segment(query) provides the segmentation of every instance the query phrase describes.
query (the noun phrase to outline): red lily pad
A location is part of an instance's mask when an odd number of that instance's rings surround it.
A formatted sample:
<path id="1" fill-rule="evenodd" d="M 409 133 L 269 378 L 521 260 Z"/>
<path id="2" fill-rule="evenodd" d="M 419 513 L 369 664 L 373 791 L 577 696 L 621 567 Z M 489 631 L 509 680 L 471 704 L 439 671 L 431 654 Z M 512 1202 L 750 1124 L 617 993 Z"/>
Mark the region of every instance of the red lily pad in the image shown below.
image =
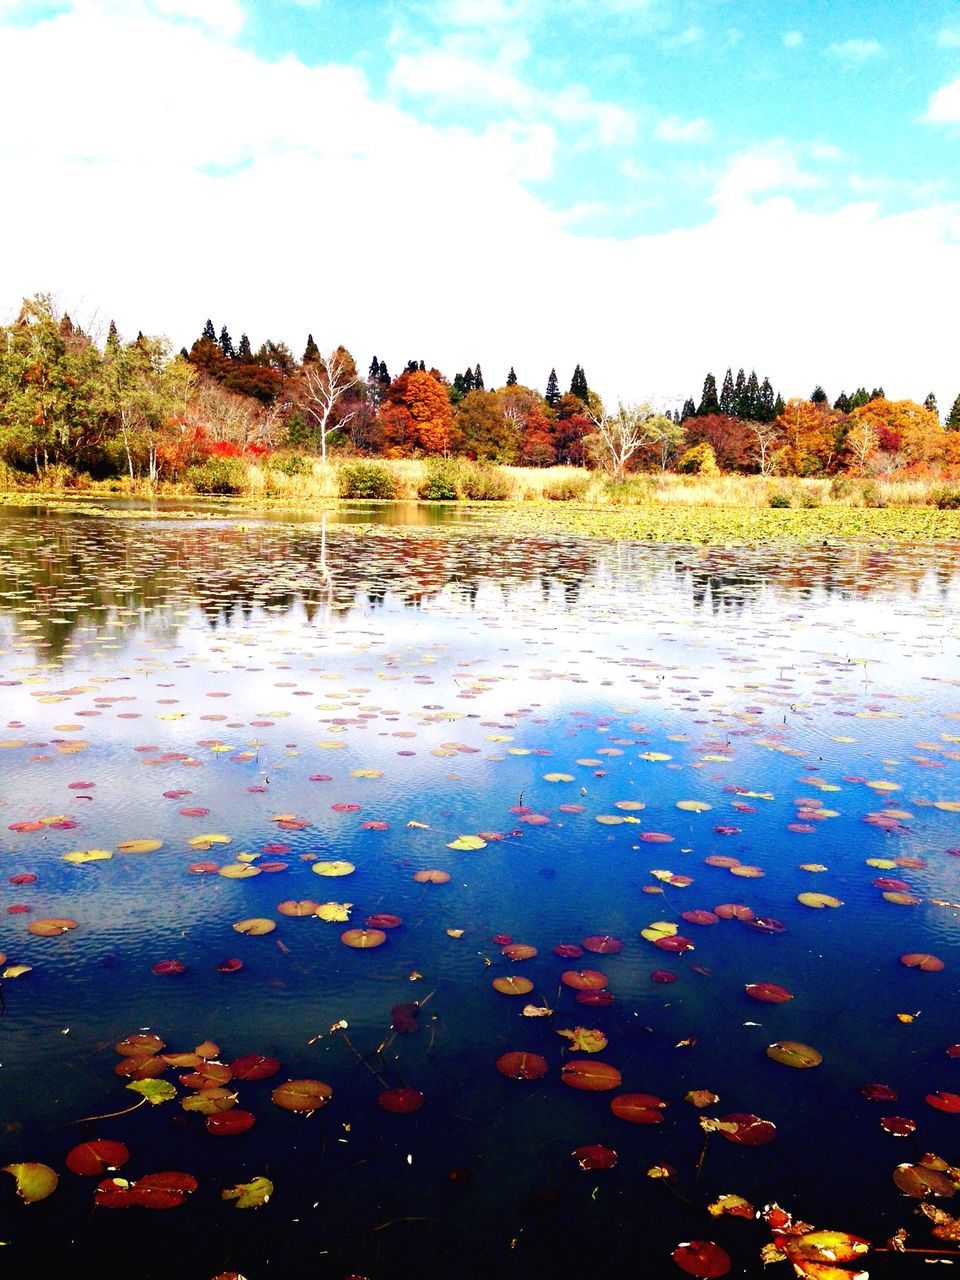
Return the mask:
<path id="1" fill-rule="evenodd" d="M 604 1170 L 614 1168 L 618 1161 L 618 1156 L 616 1151 L 600 1144 L 586 1144 L 575 1149 L 572 1153 L 581 1168 L 587 1171 Z"/>
<path id="2" fill-rule="evenodd" d="M 248 1131 L 255 1123 L 255 1117 L 251 1112 L 237 1108 L 205 1116 L 205 1125 L 207 1132 L 215 1136 L 234 1136 Z"/>
<path id="3" fill-rule="evenodd" d="M 950 1092 L 941 1091 L 937 1093 L 925 1095 L 925 1101 L 932 1107 L 942 1112 L 953 1114 L 960 1113 L 960 1095 Z"/>
<path id="4" fill-rule="evenodd" d="M 621 939 L 607 935 L 592 935 L 582 940 L 583 947 L 588 951 L 600 954 L 614 954 L 622 951 L 624 944 Z"/>
<path id="5" fill-rule="evenodd" d="M 731 1269 L 731 1260 L 727 1252 L 718 1245 L 710 1241 L 700 1240 L 682 1243 L 673 1251 L 671 1256 L 678 1267 L 684 1272 L 701 1280 L 709 1280 L 726 1275 Z"/>
<path id="6" fill-rule="evenodd" d="M 234 1078 L 242 1080 L 262 1080 L 273 1076 L 279 1069 L 281 1064 L 279 1058 L 257 1054 L 248 1054 L 237 1058 L 230 1062 L 229 1069 Z"/>
<path id="7" fill-rule="evenodd" d="M 511 1079 L 524 1080 L 533 1080 L 538 1079 L 545 1075 L 549 1068 L 547 1060 L 538 1054 L 521 1051 L 512 1051 L 502 1055 L 497 1059 L 496 1066 L 499 1073 Z"/>
<path id="8" fill-rule="evenodd" d="M 81 1176 L 95 1176 L 103 1178 L 105 1174 L 122 1167 L 129 1158 L 129 1150 L 123 1143 L 106 1139 L 96 1139 L 76 1145 L 67 1155 L 65 1161 L 67 1168 L 72 1172 Z"/>
<path id="9" fill-rule="evenodd" d="M 603 1091 L 618 1088 L 622 1079 L 620 1071 L 611 1065 L 594 1059 L 578 1059 L 570 1059 L 562 1065 L 560 1074 L 562 1082 L 575 1089 L 586 1091 Z"/>
<path id="10" fill-rule="evenodd" d="M 151 967 L 151 971 L 155 974 L 162 975 L 177 975 L 185 972 L 187 967 L 185 963 L 176 959 L 170 959 L 157 962 Z"/>
<path id="11" fill-rule="evenodd" d="M 731 1113 L 720 1118 L 722 1125 L 727 1126 L 719 1130 L 722 1137 L 735 1144 L 750 1146 L 764 1145 L 775 1139 L 776 1127 L 772 1122 L 748 1113 Z"/>
<path id="12" fill-rule="evenodd" d="M 578 958 L 583 955 L 583 948 L 576 944 L 566 943 L 561 943 L 554 946 L 553 950 L 554 954 L 561 958 L 573 959 Z"/>
<path id="13" fill-rule="evenodd" d="M 238 972 L 244 967 L 242 961 L 238 958 L 233 957 L 226 958 L 218 963 L 215 967 L 217 972 L 226 974 Z"/>
<path id="14" fill-rule="evenodd" d="M 909 1118 L 900 1116 L 886 1116 L 881 1118 L 881 1125 L 884 1130 L 894 1136 L 899 1137 L 908 1136 L 916 1131 L 917 1126 L 915 1121 Z"/>
<path id="15" fill-rule="evenodd" d="M 759 1001 L 774 1004 L 784 1003 L 793 999 L 792 993 L 786 988 L 774 983 L 761 982 L 747 984 L 744 989 L 746 994 Z"/>
<path id="16" fill-rule="evenodd" d="M 610 1110 L 618 1118 L 633 1124 L 650 1125 L 660 1124 L 663 1120 L 663 1112 L 668 1104 L 657 1096 L 638 1093 L 617 1094 L 610 1102 Z"/>
<path id="17" fill-rule="evenodd" d="M 928 953 L 908 953 L 900 956 L 900 961 L 904 966 L 918 969 L 924 972 L 941 971 L 944 967 L 944 962 L 936 956 Z"/>
<path id="18" fill-rule="evenodd" d="M 399 1087 L 381 1092 L 378 1098 L 378 1105 L 384 1110 L 393 1114 L 407 1114 L 417 1111 L 424 1105 L 424 1095 L 417 1090 L 407 1087 Z"/>
<path id="19" fill-rule="evenodd" d="M 860 1091 L 863 1097 L 869 1101 L 878 1102 L 898 1102 L 898 1092 L 889 1086 L 881 1083 L 868 1083 L 861 1087 Z"/>
<path id="20" fill-rule="evenodd" d="M 606 976 L 598 971 L 586 969 L 581 971 L 567 970 L 560 974 L 562 984 L 578 991 L 600 991 L 606 988 L 608 984 L 608 980 Z"/>

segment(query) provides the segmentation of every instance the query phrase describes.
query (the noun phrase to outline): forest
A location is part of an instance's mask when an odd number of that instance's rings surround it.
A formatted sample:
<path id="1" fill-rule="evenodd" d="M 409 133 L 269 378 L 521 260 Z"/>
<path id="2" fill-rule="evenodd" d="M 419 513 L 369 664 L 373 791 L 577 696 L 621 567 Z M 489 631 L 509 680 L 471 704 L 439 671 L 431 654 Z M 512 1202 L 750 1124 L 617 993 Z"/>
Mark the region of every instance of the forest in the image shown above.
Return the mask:
<path id="1" fill-rule="evenodd" d="M 960 473 L 960 394 L 943 421 L 933 395 L 921 401 L 888 399 L 882 387 L 840 392 L 833 401 L 819 384 L 805 397 L 782 398 L 767 377 L 728 368 L 720 383 L 708 372 L 698 398 L 689 397 L 681 409 L 605 402 L 577 363 L 567 388 L 551 368 L 542 391 L 521 382 L 512 366 L 500 384 L 488 386 L 479 362 L 450 377 L 418 358 L 393 373 L 375 354 L 364 371 L 343 346 L 324 352 L 310 334 L 299 357 L 285 343 L 265 340 L 255 349 L 244 332 L 235 343 L 225 324 L 218 330 L 209 318 L 192 346 L 177 353 L 163 336 L 120 337 L 113 322 L 101 343 L 57 309 L 49 294 L 24 299 L 14 322 L 0 329 L 0 487 L 118 481 L 132 487 L 179 483 L 202 492 L 231 492 L 230 464 L 267 463 L 293 473 L 317 459 L 462 459 L 477 463 L 546 468 L 562 464 L 607 472 L 616 481 L 635 471 L 799 477 L 863 476 L 955 479 Z"/>

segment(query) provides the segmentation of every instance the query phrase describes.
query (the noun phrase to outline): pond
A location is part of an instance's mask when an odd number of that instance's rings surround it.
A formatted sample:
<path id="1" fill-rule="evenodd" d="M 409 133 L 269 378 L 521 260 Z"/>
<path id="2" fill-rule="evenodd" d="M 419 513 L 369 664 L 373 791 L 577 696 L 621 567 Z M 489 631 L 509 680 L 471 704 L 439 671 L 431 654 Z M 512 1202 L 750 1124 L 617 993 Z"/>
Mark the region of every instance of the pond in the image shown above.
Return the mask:
<path id="1" fill-rule="evenodd" d="M 676 1258 L 689 1275 L 758 1275 L 773 1225 L 753 1215 L 774 1201 L 803 1222 L 884 1242 L 905 1227 L 908 1249 L 953 1250 L 916 1211 L 926 1190 L 952 1218 L 952 1175 L 918 1164 L 925 1152 L 960 1161 L 960 545 L 695 547 L 537 537 L 459 519 L 436 527 L 0 511 L 0 811 L 3 851 L 0 1113 L 2 1165 L 45 1164 L 59 1177 L 53 1194 L 24 1205 L 8 1172 L 0 1180 L 0 1236 L 9 1265 L 46 1273 L 61 1263 L 153 1277 L 556 1277 L 624 1270 L 681 1275 L 670 1256 L 683 1242 L 710 1242 Z M 865 1260 L 872 1275 L 916 1275 L 921 1256 L 878 1251 Z"/>

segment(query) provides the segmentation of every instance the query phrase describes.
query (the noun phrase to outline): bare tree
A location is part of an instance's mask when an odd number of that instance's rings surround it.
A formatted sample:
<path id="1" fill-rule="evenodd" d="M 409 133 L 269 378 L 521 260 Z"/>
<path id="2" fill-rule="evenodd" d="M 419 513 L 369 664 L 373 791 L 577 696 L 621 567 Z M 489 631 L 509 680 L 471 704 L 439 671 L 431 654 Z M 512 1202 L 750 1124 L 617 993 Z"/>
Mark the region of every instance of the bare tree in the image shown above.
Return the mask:
<path id="1" fill-rule="evenodd" d="M 318 426 L 321 448 L 321 461 L 326 464 L 326 437 L 333 431 L 345 428 L 357 413 L 355 408 L 340 416 L 333 425 L 328 425 L 334 409 L 348 391 L 357 384 L 358 380 L 355 373 L 348 367 L 346 355 L 342 348 L 304 364 L 303 375 L 307 402 L 305 407 Z"/>
<path id="2" fill-rule="evenodd" d="M 879 433 L 875 425 L 866 418 L 862 418 L 854 424 L 846 435 L 845 446 L 852 458 L 857 471 L 863 475 L 868 461 L 877 451 L 879 444 Z"/>
<path id="3" fill-rule="evenodd" d="M 617 410 L 609 413 L 599 404 L 590 408 L 589 415 L 597 429 L 596 436 L 592 437 L 593 446 L 604 466 L 616 480 L 621 480 L 628 462 L 647 440 L 644 424 L 651 416 L 649 406 L 618 402 Z"/>
<path id="4" fill-rule="evenodd" d="M 767 477 L 773 474 L 774 466 L 774 448 L 779 440 L 779 434 L 773 423 L 749 420 L 744 422 L 744 427 L 753 435 L 757 449 L 757 459 L 760 476 Z"/>

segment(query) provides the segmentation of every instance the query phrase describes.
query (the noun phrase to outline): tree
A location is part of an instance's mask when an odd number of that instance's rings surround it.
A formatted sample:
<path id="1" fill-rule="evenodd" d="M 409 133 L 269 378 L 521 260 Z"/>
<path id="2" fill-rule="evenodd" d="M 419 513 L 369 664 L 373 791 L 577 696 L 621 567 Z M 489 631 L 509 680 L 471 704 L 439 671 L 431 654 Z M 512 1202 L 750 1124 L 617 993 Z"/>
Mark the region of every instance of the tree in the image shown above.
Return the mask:
<path id="1" fill-rule="evenodd" d="M 714 414 L 719 413 L 719 401 L 715 378 L 712 373 L 708 373 L 704 381 L 700 404 L 697 409 L 697 415 Z"/>
<path id="2" fill-rule="evenodd" d="M 734 390 L 733 415 L 739 418 L 749 418 L 748 407 L 746 400 L 746 376 L 743 368 L 738 369 Z"/>
<path id="3" fill-rule="evenodd" d="M 696 416 L 696 407 L 692 398 L 687 398 L 684 402 L 682 410 L 680 414 L 680 421 L 682 422 L 692 417 Z"/>
<path id="4" fill-rule="evenodd" d="M 389 386 L 381 412 L 385 449 L 395 456 L 428 455 L 449 455 L 457 438 L 454 428 L 452 408 L 446 384 L 428 372 L 418 370 L 405 372 Z"/>
<path id="5" fill-rule="evenodd" d="M 948 429 L 953 430 L 960 428 L 960 395 L 959 393 L 952 405 L 948 416 L 946 425 Z"/>
<path id="6" fill-rule="evenodd" d="M 756 417 L 756 421 L 768 424 L 773 422 L 777 415 L 775 398 L 772 386 L 768 377 L 765 377 L 760 387 L 759 402 Z"/>
<path id="7" fill-rule="evenodd" d="M 734 395 L 734 384 L 731 368 L 728 367 L 725 374 L 719 398 L 719 412 L 726 416 L 733 416 L 735 406 Z"/>
<path id="8" fill-rule="evenodd" d="M 875 425 L 869 418 L 864 417 L 854 420 L 846 434 L 844 444 L 845 450 L 855 470 L 862 474 L 869 459 L 876 454 L 879 446 L 879 433 Z"/>
<path id="9" fill-rule="evenodd" d="M 591 410 L 590 416 L 596 428 L 596 435 L 591 438 L 599 459 L 615 480 L 622 480 L 627 464 L 642 446 L 645 437 L 643 424 L 651 415 L 649 405 L 619 402 L 616 411 L 608 412 L 600 406 Z"/>
<path id="10" fill-rule="evenodd" d="M 106 350 L 116 349 L 120 342 L 119 335 L 115 321 L 111 319 L 109 325 L 108 333 L 105 345 Z"/>
<path id="11" fill-rule="evenodd" d="M 474 389 L 480 390 L 484 390 L 484 383 L 481 368 L 479 362 L 476 365 L 473 376 L 473 381 Z"/>
<path id="12" fill-rule="evenodd" d="M 162 450 L 167 436 L 181 429 L 176 417 L 184 413 L 188 394 L 196 376 L 190 365 L 179 356 L 171 359 L 167 339 L 141 336 L 136 342 L 123 346 L 118 345 L 105 354 L 101 386 L 102 408 L 117 424 L 132 481 L 143 467 L 151 483 L 155 483 L 160 475 Z"/>
<path id="13" fill-rule="evenodd" d="M 302 373 L 305 392 L 305 408 L 316 424 L 321 450 L 322 463 L 326 463 L 326 437 L 334 430 L 345 427 L 354 416 L 355 410 L 342 415 L 331 426 L 331 419 L 334 411 L 346 395 L 357 384 L 356 366 L 344 348 L 340 347 L 326 355 L 320 354 L 316 360 L 305 365 Z"/>
<path id="14" fill-rule="evenodd" d="M 844 415 L 823 402 L 815 404 L 809 400 L 791 399 L 779 415 L 775 424 L 782 443 L 775 456 L 778 470 L 784 473 L 807 476 L 829 473 L 836 468 L 846 428 Z"/>
<path id="15" fill-rule="evenodd" d="M 231 337 L 225 324 L 221 330 L 220 336 L 218 342 L 221 352 L 225 359 L 235 359 L 235 353 Z"/>
<path id="16" fill-rule="evenodd" d="M 303 355 L 301 359 L 302 364 L 317 360 L 320 354 L 319 349 L 314 340 L 312 333 L 308 333 L 307 340 Z"/>
<path id="17" fill-rule="evenodd" d="M 742 421 L 729 415 L 715 413 L 697 416 L 686 423 L 685 432 L 688 444 L 692 446 L 703 442 L 710 445 L 719 466 L 724 471 L 731 470 L 746 471 L 753 463 L 751 435 Z"/>
<path id="18" fill-rule="evenodd" d="M 667 470 L 676 459 L 685 441 L 685 432 L 681 425 L 668 414 L 653 413 L 641 420 L 642 454 L 662 470 Z"/>
<path id="19" fill-rule="evenodd" d="M 217 343 L 217 335 L 212 320 L 208 318 L 203 328 L 201 336 L 201 340 L 205 340 L 210 342 Z"/>
<path id="20" fill-rule="evenodd" d="M 821 385 L 817 384 L 810 396 L 811 403 L 818 404 L 826 404 L 828 400 L 827 394 Z"/>
<path id="21" fill-rule="evenodd" d="M 461 438 L 459 447 L 464 453 L 478 460 L 505 463 L 514 462 L 517 454 L 517 433 L 512 422 L 505 417 L 503 405 L 503 393 L 474 389 L 464 396 L 457 406 L 454 417 L 455 427 Z"/>
<path id="22" fill-rule="evenodd" d="M 506 381 L 508 387 L 517 385 L 518 380 L 513 366 L 511 365 Z"/>
<path id="23" fill-rule="evenodd" d="M 575 368 L 571 381 L 570 388 L 570 393 L 576 396 L 585 404 L 588 402 L 589 390 L 585 373 L 581 365 L 578 363 Z"/>
<path id="24" fill-rule="evenodd" d="M 834 408 L 844 413 L 849 413 L 853 407 L 851 398 L 842 390 L 834 403 Z"/>
<path id="25" fill-rule="evenodd" d="M 242 332 L 237 348 L 236 353 L 237 360 L 242 363 L 248 363 L 253 361 L 253 355 L 248 335 Z"/>
<path id="26" fill-rule="evenodd" d="M 554 408 L 559 401 L 560 397 L 560 393 L 558 381 L 555 368 L 552 368 L 549 375 L 544 395 L 544 399 L 549 407 Z"/>
<path id="27" fill-rule="evenodd" d="M 939 410 L 935 394 L 931 390 L 926 397 L 923 403 L 924 408 L 935 413 L 939 417 Z"/>
<path id="28" fill-rule="evenodd" d="M 744 426 L 753 438 L 755 464 L 760 475 L 766 477 L 772 474 L 774 469 L 774 452 L 779 439 L 777 430 L 773 421 L 757 420 L 744 422 Z"/>
<path id="29" fill-rule="evenodd" d="M 852 424 L 870 422 L 878 435 L 878 448 L 889 454 L 900 454 L 908 464 L 937 462 L 942 458 L 945 434 L 936 413 L 910 400 L 893 402 L 879 396 L 853 411 L 850 416 Z"/>

